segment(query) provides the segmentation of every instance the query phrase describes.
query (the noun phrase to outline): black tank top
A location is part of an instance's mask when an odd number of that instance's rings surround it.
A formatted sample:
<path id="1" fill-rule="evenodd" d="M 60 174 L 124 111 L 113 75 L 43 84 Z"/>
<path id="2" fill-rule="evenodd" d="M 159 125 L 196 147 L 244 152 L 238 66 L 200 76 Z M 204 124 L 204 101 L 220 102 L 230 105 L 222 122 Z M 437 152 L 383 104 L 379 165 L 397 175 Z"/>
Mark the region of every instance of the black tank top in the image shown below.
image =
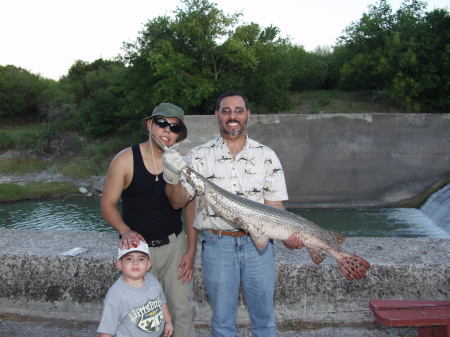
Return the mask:
<path id="1" fill-rule="evenodd" d="M 181 217 L 181 210 L 176 210 L 172 208 L 165 193 L 165 187 L 166 183 L 160 174 L 159 180 L 155 182 L 155 175 L 151 174 L 145 167 L 139 145 L 137 144 L 132 146 L 133 158 L 133 176 L 130 184 L 122 193 L 122 216 L 126 224 L 133 230 L 139 233 L 148 241 L 162 239 L 175 232 L 178 233 L 181 229 L 182 224 Z"/>

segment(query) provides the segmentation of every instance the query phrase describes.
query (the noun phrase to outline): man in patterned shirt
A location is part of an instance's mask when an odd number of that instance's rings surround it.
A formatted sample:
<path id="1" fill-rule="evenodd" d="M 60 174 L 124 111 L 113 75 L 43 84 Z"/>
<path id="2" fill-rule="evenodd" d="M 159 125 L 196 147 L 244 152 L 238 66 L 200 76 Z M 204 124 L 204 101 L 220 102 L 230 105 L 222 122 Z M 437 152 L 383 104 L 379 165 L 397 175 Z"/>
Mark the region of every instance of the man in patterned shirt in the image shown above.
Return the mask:
<path id="1" fill-rule="evenodd" d="M 253 336 L 275 336 L 276 329 L 274 316 L 273 303 L 275 284 L 275 265 L 272 241 L 262 252 L 256 248 L 251 237 L 245 231 L 238 231 L 229 223 L 216 215 L 209 205 L 199 205 L 195 196 L 195 191 L 186 181 L 180 181 L 180 172 L 185 164 L 179 152 L 166 152 L 163 158 L 165 164 L 164 175 L 167 182 L 166 192 L 173 206 L 182 207 L 187 203 L 185 210 L 186 225 L 201 232 L 203 270 L 206 290 L 212 309 L 211 327 L 213 336 L 236 336 L 236 314 L 241 281 L 244 296 L 250 315 Z M 220 136 L 191 150 L 187 156 L 188 165 L 217 185 L 237 195 L 278 208 L 284 208 L 283 201 L 288 199 L 284 175 L 279 159 L 272 150 L 247 136 L 246 126 L 250 116 L 247 97 L 238 92 L 226 92 L 217 99 L 215 110 L 215 116 L 219 123 Z M 292 249 L 301 247 L 299 238 L 294 235 L 284 242 L 285 246 Z"/>

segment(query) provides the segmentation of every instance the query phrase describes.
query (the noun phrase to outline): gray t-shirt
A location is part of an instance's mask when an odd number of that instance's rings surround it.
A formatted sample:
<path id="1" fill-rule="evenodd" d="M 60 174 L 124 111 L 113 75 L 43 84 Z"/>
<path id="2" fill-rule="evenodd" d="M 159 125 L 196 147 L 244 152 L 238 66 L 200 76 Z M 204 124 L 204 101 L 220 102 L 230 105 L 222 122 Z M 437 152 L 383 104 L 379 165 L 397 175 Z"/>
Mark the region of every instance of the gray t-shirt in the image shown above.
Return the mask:
<path id="1" fill-rule="evenodd" d="M 110 334 L 117 337 L 141 337 L 160 336 L 163 332 L 165 323 L 162 309 L 162 305 L 167 303 L 161 286 L 155 277 L 148 272 L 145 276 L 144 286 L 140 288 L 133 287 L 123 281 L 121 276 L 111 287 L 105 297 L 102 317 L 97 332 L 102 333 Z"/>

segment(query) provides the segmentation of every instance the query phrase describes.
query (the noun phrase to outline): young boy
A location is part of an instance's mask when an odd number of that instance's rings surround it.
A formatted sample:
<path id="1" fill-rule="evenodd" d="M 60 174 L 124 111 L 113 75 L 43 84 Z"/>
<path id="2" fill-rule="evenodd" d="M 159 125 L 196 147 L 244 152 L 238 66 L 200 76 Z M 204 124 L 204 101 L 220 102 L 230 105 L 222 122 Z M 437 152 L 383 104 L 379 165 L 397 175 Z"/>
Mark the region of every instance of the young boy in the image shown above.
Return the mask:
<path id="1" fill-rule="evenodd" d="M 139 244 L 127 249 L 118 248 L 118 259 L 115 266 L 121 271 L 122 275 L 109 289 L 105 299 L 102 317 L 97 331 L 100 337 L 119 337 L 160 336 L 164 331 L 164 337 L 170 337 L 173 332 L 173 327 L 171 318 L 163 291 L 161 286 L 155 277 L 148 272 L 151 267 L 150 256 L 148 246 L 145 242 L 139 240 Z"/>

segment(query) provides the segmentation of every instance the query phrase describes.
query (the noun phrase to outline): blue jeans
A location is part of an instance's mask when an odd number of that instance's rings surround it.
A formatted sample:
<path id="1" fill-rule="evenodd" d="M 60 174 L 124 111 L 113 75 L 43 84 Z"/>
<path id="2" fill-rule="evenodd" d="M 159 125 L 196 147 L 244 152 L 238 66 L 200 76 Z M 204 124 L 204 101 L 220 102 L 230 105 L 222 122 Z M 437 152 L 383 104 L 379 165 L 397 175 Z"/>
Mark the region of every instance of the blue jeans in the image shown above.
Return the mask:
<path id="1" fill-rule="evenodd" d="M 244 297 L 250 314 L 253 337 L 262 337 L 275 336 L 276 328 L 274 314 L 274 307 L 275 269 L 273 247 L 270 240 L 267 247 L 264 251 L 259 251 L 254 244 L 250 236 L 234 237 L 217 235 L 205 230 L 202 234 L 202 253 L 205 287 L 212 309 L 211 327 L 213 337 L 236 337 L 236 315 L 241 280 Z"/>

